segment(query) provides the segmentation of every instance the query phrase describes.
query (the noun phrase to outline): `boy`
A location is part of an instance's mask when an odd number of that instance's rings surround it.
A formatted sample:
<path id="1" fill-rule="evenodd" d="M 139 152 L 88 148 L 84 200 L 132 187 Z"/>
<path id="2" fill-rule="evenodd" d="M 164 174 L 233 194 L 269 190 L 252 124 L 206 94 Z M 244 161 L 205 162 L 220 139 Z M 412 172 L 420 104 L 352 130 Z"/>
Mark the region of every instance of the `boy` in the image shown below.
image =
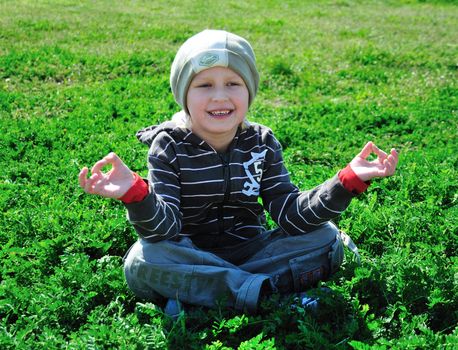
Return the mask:
<path id="1" fill-rule="evenodd" d="M 88 168 L 83 168 L 79 176 L 80 185 L 88 193 L 122 200 L 127 208 L 128 218 L 140 237 L 125 256 L 125 274 L 128 285 L 137 296 L 158 302 L 168 298 L 171 309 L 175 299 L 185 303 L 213 307 L 218 298 L 225 296 L 230 307 L 255 313 L 260 296 L 273 292 L 286 293 L 301 292 L 331 275 L 343 261 L 342 235 L 330 221 L 346 209 L 352 198 L 366 189 L 371 178 L 393 175 L 399 157 L 393 148 L 388 155 L 369 142 L 347 167 L 329 180 L 310 191 L 301 192 L 291 183 L 282 159 L 281 147 L 269 128 L 246 121 L 246 115 L 258 89 L 259 77 L 252 48 L 245 39 L 224 31 L 206 30 L 187 40 L 179 50 L 172 65 L 170 82 L 175 99 L 183 109 L 168 122 L 142 130 L 137 135 L 140 141 L 148 145 L 148 181 L 144 180 L 134 173 L 112 152 L 94 165 L 88 179 Z M 264 210 L 268 210 L 279 228 L 269 231 L 264 228 Z M 370 162 L 365 159 L 374 151 L 378 159 Z M 100 169 L 110 164 L 113 168 L 105 174 Z"/>

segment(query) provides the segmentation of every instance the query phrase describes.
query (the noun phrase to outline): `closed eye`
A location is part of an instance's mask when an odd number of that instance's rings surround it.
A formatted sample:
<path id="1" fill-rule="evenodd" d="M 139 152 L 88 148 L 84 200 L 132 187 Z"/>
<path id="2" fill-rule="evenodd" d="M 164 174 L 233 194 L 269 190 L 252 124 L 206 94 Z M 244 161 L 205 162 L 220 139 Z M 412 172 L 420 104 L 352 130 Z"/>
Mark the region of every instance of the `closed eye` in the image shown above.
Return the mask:
<path id="1" fill-rule="evenodd" d="M 243 85 L 239 82 L 233 81 L 235 82 L 231 82 L 227 83 L 227 86 L 239 86 Z"/>

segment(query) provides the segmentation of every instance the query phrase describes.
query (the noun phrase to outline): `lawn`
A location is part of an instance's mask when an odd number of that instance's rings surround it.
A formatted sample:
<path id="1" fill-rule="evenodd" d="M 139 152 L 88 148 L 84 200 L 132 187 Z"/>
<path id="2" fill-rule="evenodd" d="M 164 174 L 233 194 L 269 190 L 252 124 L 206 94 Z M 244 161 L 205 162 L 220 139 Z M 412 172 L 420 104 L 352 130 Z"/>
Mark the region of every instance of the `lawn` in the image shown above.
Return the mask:
<path id="1" fill-rule="evenodd" d="M 303 1 L 31 1 L 0 0 L 0 243 L 1 273 L 0 296 L 0 349 L 355 349 L 458 348 L 458 12 L 456 1 L 359 1 L 355 0 Z M 333 289 L 333 298 L 323 294 L 319 310 L 279 308 L 277 298 L 264 302 L 258 315 L 237 314 L 223 307 L 213 310 L 196 309 L 183 314 L 175 324 L 155 305 L 135 298 L 125 285 L 121 259 L 137 236 L 126 220 L 124 206 L 117 201 L 86 195 L 78 186 L 77 173 L 111 151 L 118 153 L 133 170 L 146 177 L 146 147 L 135 139 L 137 129 L 167 120 L 178 110 L 169 89 L 169 70 L 176 50 L 185 39 L 205 28 L 226 29 L 247 38 L 254 47 L 261 76 L 260 92 L 248 115 L 250 120 L 270 126 L 283 146 L 285 159 L 294 182 L 303 190 L 311 188 L 337 173 L 370 139 L 384 149 L 394 147 L 400 151 L 400 162 L 395 177 L 374 181 L 367 192 L 355 199 L 336 223 L 354 239 L 363 257 L 359 267 L 348 252 L 342 269 L 323 285 Z"/>

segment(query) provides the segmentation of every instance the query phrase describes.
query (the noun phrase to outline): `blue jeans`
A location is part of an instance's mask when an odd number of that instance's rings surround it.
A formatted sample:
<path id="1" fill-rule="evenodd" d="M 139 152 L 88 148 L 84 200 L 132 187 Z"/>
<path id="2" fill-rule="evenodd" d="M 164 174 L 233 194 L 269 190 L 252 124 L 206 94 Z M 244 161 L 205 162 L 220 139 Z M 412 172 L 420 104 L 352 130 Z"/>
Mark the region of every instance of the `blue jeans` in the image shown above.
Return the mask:
<path id="1" fill-rule="evenodd" d="M 189 237 L 178 241 L 165 241 L 150 243 L 144 240 L 137 241 L 125 256 L 124 271 L 129 288 L 140 298 L 156 301 L 162 298 L 173 298 L 185 303 L 210 307 L 214 307 L 219 299 L 224 298 L 230 307 L 251 312 L 256 311 L 262 285 L 266 284 L 275 291 L 282 293 L 299 292 L 311 287 L 319 280 L 326 278 L 338 269 L 343 260 L 343 246 L 339 230 L 331 223 L 326 223 L 316 230 L 299 236 L 289 236 L 278 229 L 268 231 L 256 238 L 233 247 L 211 251 L 204 251 L 194 246 Z"/>

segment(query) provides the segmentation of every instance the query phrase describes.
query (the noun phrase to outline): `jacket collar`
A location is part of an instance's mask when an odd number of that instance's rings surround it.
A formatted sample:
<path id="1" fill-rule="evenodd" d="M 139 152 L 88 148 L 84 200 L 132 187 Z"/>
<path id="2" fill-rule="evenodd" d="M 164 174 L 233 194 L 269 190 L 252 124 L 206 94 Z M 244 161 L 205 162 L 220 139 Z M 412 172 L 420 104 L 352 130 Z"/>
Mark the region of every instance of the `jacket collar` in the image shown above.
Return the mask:
<path id="1" fill-rule="evenodd" d="M 198 148 L 202 149 L 216 152 L 211 146 L 197 135 L 193 133 L 190 129 L 184 127 L 178 126 L 176 122 L 172 121 L 167 121 L 158 125 L 153 125 L 140 130 L 136 134 L 137 139 L 142 143 L 150 147 L 153 141 L 157 135 L 163 131 L 167 133 L 177 141 L 183 141 L 191 144 Z M 231 142 L 228 148 L 227 152 L 232 151 L 236 147 L 238 143 L 240 138 L 241 128 L 239 127 L 234 138 Z"/>

